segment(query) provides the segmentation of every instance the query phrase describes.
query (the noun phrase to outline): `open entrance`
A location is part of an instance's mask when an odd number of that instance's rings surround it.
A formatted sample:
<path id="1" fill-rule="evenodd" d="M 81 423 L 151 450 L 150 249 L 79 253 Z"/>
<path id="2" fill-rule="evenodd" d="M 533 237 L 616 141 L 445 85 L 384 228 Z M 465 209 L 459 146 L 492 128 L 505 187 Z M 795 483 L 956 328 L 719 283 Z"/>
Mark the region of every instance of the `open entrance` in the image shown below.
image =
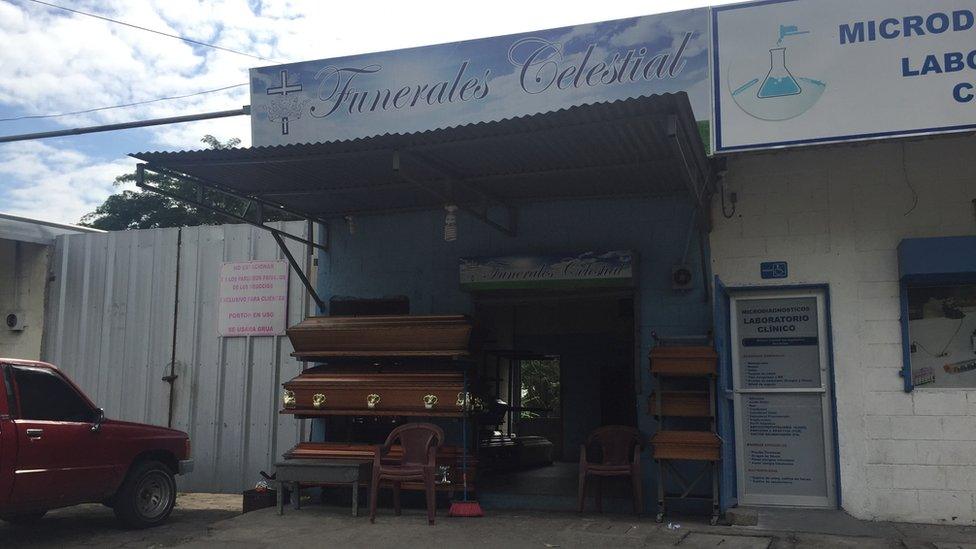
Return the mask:
<path id="1" fill-rule="evenodd" d="M 635 336 L 634 297 L 633 292 L 537 293 L 533 295 L 484 293 L 475 296 L 475 319 L 477 343 L 480 348 L 480 394 L 485 395 L 488 412 L 479 423 L 479 457 L 484 471 L 478 495 L 499 505 L 570 508 L 577 495 L 579 452 L 590 432 L 603 425 L 637 426 L 635 382 Z M 611 480 L 603 492 L 608 501 L 619 496 L 623 504 L 630 505 L 630 486 L 622 479 L 619 487 Z"/>

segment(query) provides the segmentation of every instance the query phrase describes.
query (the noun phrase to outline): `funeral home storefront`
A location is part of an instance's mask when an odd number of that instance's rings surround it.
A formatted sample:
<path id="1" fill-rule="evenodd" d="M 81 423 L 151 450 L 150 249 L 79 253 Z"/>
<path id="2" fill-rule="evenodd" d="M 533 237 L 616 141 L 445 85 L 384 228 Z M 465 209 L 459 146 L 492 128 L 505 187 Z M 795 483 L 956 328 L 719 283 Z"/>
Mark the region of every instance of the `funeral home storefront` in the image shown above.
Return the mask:
<path id="1" fill-rule="evenodd" d="M 714 462 L 690 488 L 670 481 L 663 491 L 710 498 L 714 479 L 720 509 L 741 505 L 841 508 L 860 518 L 976 524 L 976 252 L 975 182 L 967 163 L 976 151 L 976 62 L 973 10 L 968 1 L 786 0 L 738 4 L 410 49 L 251 69 L 252 148 L 134 155 L 152 169 L 301 215 L 316 229 L 315 268 L 306 281 L 323 314 L 465 314 L 474 322 L 472 349 L 485 397 L 508 411 L 479 428 L 480 461 L 503 471 L 478 494 L 487 505 L 547 508 L 575 507 L 575 480 L 546 484 L 538 470 L 497 449 L 521 437 L 547 441 L 553 478 L 574 478 L 580 443 L 602 424 L 629 425 L 641 431 L 644 499 L 650 509 L 661 481 L 650 438 L 665 425 L 651 405 L 656 382 L 647 357 L 656 346 L 712 346 L 718 358 L 709 416 L 680 428 L 710 430 L 720 442 Z M 313 441 L 376 432 L 370 422 L 316 420 Z M 542 371 L 551 374 L 549 394 L 529 383 Z M 698 470 L 686 464 L 675 468 L 692 479 Z"/>

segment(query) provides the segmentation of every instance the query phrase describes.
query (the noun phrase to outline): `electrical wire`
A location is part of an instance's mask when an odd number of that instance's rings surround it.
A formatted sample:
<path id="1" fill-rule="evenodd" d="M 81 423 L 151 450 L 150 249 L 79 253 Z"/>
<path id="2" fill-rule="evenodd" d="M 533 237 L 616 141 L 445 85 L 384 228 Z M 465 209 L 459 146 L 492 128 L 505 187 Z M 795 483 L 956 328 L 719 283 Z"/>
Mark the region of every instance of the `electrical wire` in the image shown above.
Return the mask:
<path id="1" fill-rule="evenodd" d="M 0 118 L 0 122 L 5 122 L 32 119 L 42 119 L 84 114 L 113 109 L 143 105 L 157 102 L 180 99 L 212 93 L 223 91 L 248 85 L 248 83 L 242 83 L 214 89 L 204 90 L 197 92 L 175 96 L 170 96 L 135 102 L 102 107 L 93 108 L 77 111 L 60 113 L 28 115 L 6 118 Z"/>
<path id="2" fill-rule="evenodd" d="M 964 319 L 960 319 L 956 329 L 952 335 L 938 354 L 934 354 L 918 341 L 913 342 L 926 353 L 933 358 L 941 358 L 947 356 L 947 350 L 960 331 L 964 322 Z"/>
<path id="3" fill-rule="evenodd" d="M 902 215 L 907 216 L 913 212 L 917 207 L 919 201 L 919 197 L 918 193 L 912 184 L 907 170 L 906 153 L 906 147 L 904 141 L 901 142 L 901 163 L 904 179 L 906 184 L 912 193 L 913 197 L 913 202 L 911 207 Z"/>
<path id="4" fill-rule="evenodd" d="M 278 63 L 278 61 L 216 45 L 184 37 L 137 25 L 95 14 L 81 11 L 50 3 L 39 0 L 28 0 L 34 3 L 97 19 L 164 36 L 177 39 L 186 42 L 248 57 L 264 61 Z"/>
<path id="5" fill-rule="evenodd" d="M 725 219 L 732 219 L 736 212 L 736 205 L 734 202 L 732 205 L 732 210 L 730 213 L 726 211 L 726 189 L 725 187 L 724 176 L 721 181 L 721 185 L 720 190 L 721 198 L 722 214 Z"/>

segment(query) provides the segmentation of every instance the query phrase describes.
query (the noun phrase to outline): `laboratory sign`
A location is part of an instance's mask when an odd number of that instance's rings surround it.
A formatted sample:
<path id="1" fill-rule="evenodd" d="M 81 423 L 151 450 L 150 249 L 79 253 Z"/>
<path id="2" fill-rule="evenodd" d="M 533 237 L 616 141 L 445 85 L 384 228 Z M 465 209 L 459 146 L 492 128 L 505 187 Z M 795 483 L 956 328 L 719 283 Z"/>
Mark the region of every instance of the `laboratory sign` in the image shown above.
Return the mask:
<path id="1" fill-rule="evenodd" d="M 971 130 L 976 128 L 976 4 L 971 0 L 775 0 L 712 8 L 712 32 L 713 140 L 717 152 L 909 135 Z"/>
<path id="2" fill-rule="evenodd" d="M 740 453 L 740 494 L 752 502 L 779 503 L 798 503 L 794 498 L 828 498 L 826 470 L 823 388 L 819 312 L 815 296 L 777 299 L 743 299 L 738 301 L 736 326 L 737 348 L 737 371 L 739 438 L 737 442 Z"/>
<path id="3" fill-rule="evenodd" d="M 707 9 L 691 10 L 417 48 L 251 69 L 250 74 L 252 142 L 258 146 L 343 140 L 392 133 L 407 133 L 553 111 L 577 105 L 611 101 L 663 93 L 687 92 L 698 120 L 706 121 L 710 110 L 708 78 L 709 21 Z"/>

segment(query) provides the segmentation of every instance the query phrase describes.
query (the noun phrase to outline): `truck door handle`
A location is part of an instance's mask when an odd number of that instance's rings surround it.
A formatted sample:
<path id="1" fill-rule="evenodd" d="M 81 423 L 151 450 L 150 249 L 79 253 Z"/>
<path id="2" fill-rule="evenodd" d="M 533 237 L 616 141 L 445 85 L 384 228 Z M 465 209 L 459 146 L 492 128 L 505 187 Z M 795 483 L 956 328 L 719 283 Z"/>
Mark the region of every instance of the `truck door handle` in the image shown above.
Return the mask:
<path id="1" fill-rule="evenodd" d="M 43 429 L 32 428 L 34 429 L 27 429 L 26 432 L 27 437 L 31 439 L 40 439 L 43 433 Z"/>

